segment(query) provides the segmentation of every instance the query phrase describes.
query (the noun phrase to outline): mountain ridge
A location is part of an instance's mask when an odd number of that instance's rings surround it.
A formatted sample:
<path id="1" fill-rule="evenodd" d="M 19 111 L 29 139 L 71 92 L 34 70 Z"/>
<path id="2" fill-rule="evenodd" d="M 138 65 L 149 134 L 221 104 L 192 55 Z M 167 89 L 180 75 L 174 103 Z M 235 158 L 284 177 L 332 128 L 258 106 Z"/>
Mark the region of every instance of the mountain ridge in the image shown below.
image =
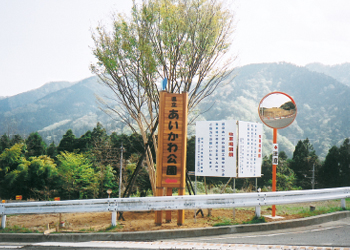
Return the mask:
<path id="1" fill-rule="evenodd" d="M 350 86 L 322 72 L 316 71 L 314 66 L 309 68 L 286 63 L 266 63 L 262 64 L 252 64 L 237 68 L 232 74 L 237 76 L 232 80 L 226 79 L 221 87 L 217 88 L 212 95 L 207 98 L 199 105 L 200 109 L 195 111 L 199 120 L 237 120 L 255 122 L 260 122 L 258 114 L 258 106 L 261 99 L 267 94 L 274 91 L 281 91 L 291 95 L 297 104 L 298 112 L 295 122 L 287 128 L 278 131 L 278 141 L 280 145 L 280 149 L 285 151 L 291 157 L 296 141 L 308 138 L 314 146 L 318 155 L 324 158 L 331 146 L 340 144 L 350 134 L 350 112 L 348 108 L 350 104 Z M 72 129 L 77 137 L 94 128 L 97 122 L 101 122 L 106 129 L 108 133 L 114 132 L 123 133 L 127 132 L 125 125 L 112 119 L 102 111 L 100 105 L 96 99 L 96 95 L 103 96 L 110 94 L 109 89 L 98 82 L 98 77 L 90 77 L 74 83 L 65 82 L 49 83 L 38 89 L 4 99 L 11 104 L 6 106 L 4 100 L 0 98 L 0 133 L 18 134 L 25 136 L 32 132 L 38 131 L 48 143 L 52 141 L 59 142 L 68 129 Z M 272 130 L 264 126 L 264 149 L 269 154 L 269 147 L 272 147 Z M 189 125 L 189 132 L 194 133 L 194 125 Z M 201 113 L 214 104 L 207 112 Z M 345 79 L 343 75 L 337 78 Z M 25 104 L 23 100 L 29 100 Z"/>

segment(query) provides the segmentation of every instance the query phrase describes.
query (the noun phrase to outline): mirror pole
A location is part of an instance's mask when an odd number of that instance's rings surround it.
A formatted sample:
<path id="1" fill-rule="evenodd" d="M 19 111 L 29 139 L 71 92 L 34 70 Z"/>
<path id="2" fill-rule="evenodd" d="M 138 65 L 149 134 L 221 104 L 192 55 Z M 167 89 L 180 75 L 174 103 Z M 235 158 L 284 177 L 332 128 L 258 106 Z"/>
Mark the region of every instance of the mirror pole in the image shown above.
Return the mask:
<path id="1" fill-rule="evenodd" d="M 277 164 L 273 164 L 272 167 L 272 191 L 275 192 L 276 190 L 276 172 Z M 273 130 L 273 144 L 277 144 L 277 130 L 275 127 Z M 276 209 L 274 204 L 272 207 L 272 217 L 275 217 L 275 213 Z"/>

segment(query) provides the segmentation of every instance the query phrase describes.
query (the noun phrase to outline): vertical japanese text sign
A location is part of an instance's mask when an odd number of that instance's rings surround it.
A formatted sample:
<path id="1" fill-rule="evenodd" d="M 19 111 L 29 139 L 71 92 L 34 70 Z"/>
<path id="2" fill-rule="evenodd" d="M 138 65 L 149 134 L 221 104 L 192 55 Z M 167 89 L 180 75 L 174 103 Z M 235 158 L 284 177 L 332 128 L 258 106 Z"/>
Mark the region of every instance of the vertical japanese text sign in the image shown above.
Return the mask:
<path id="1" fill-rule="evenodd" d="M 236 170 L 236 121 L 198 121 L 196 124 L 196 147 L 195 172 L 196 176 L 206 176 L 229 177 L 237 177 Z"/>
<path id="2" fill-rule="evenodd" d="M 238 177 L 241 178 L 257 177 L 261 177 L 262 155 L 262 141 L 263 129 L 262 124 L 258 123 L 247 122 L 239 121 L 239 128 L 238 155 L 239 159 L 238 164 Z"/>
<path id="3" fill-rule="evenodd" d="M 168 93 L 165 91 L 160 92 L 158 139 L 157 166 L 157 178 L 156 182 L 157 192 L 157 196 L 163 196 L 163 188 L 178 188 L 179 195 L 184 195 L 185 191 L 185 175 L 187 132 L 187 116 L 188 94 L 186 93 L 178 94 Z M 160 224 L 161 222 L 156 217 L 156 224 Z"/>

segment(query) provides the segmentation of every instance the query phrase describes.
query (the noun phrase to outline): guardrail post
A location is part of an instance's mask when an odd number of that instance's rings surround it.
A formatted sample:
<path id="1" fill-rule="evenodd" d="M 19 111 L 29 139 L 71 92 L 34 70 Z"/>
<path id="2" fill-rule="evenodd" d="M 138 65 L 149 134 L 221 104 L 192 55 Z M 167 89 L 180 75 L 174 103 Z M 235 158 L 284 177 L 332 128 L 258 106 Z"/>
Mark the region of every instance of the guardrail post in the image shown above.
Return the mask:
<path id="1" fill-rule="evenodd" d="M 343 210 L 346 210 L 346 201 L 344 197 L 342 200 L 341 198 L 341 206 Z"/>
<path id="2" fill-rule="evenodd" d="M 112 227 L 116 226 L 117 225 L 116 221 L 117 215 L 116 211 L 113 211 L 112 214 L 112 218 L 111 223 Z"/>
<path id="3" fill-rule="evenodd" d="M 4 229 L 6 228 L 6 215 L 2 214 L 1 226 L 3 230 Z"/>
<path id="4" fill-rule="evenodd" d="M 255 216 L 259 218 L 260 216 L 261 218 L 261 207 L 260 206 L 256 206 L 255 209 Z"/>

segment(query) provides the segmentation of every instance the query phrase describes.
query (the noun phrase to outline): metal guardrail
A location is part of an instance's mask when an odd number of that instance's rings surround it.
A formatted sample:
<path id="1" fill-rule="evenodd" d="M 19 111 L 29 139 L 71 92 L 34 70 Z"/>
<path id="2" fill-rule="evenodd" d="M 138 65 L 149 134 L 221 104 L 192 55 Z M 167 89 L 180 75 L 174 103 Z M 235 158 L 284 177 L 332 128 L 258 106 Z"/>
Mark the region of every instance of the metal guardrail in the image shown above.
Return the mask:
<path id="1" fill-rule="evenodd" d="M 345 198 L 350 198 L 350 187 L 343 187 L 341 188 L 318 189 L 310 190 L 287 191 L 273 192 L 241 193 L 227 194 L 203 195 L 170 196 L 154 197 L 130 198 L 89 199 L 83 200 L 52 201 L 17 203 L 2 203 L 0 206 L 0 213 L 2 216 L 2 228 L 5 228 L 6 222 L 6 215 L 15 214 L 33 214 L 56 213 L 71 213 L 94 212 L 112 212 L 112 225 L 115 225 L 116 216 L 115 212 L 136 211 L 176 210 L 189 209 L 222 208 L 247 207 L 255 207 L 259 208 L 257 214 L 260 215 L 260 206 L 287 204 L 328 200 L 341 199 L 341 206 L 345 209 Z"/>

